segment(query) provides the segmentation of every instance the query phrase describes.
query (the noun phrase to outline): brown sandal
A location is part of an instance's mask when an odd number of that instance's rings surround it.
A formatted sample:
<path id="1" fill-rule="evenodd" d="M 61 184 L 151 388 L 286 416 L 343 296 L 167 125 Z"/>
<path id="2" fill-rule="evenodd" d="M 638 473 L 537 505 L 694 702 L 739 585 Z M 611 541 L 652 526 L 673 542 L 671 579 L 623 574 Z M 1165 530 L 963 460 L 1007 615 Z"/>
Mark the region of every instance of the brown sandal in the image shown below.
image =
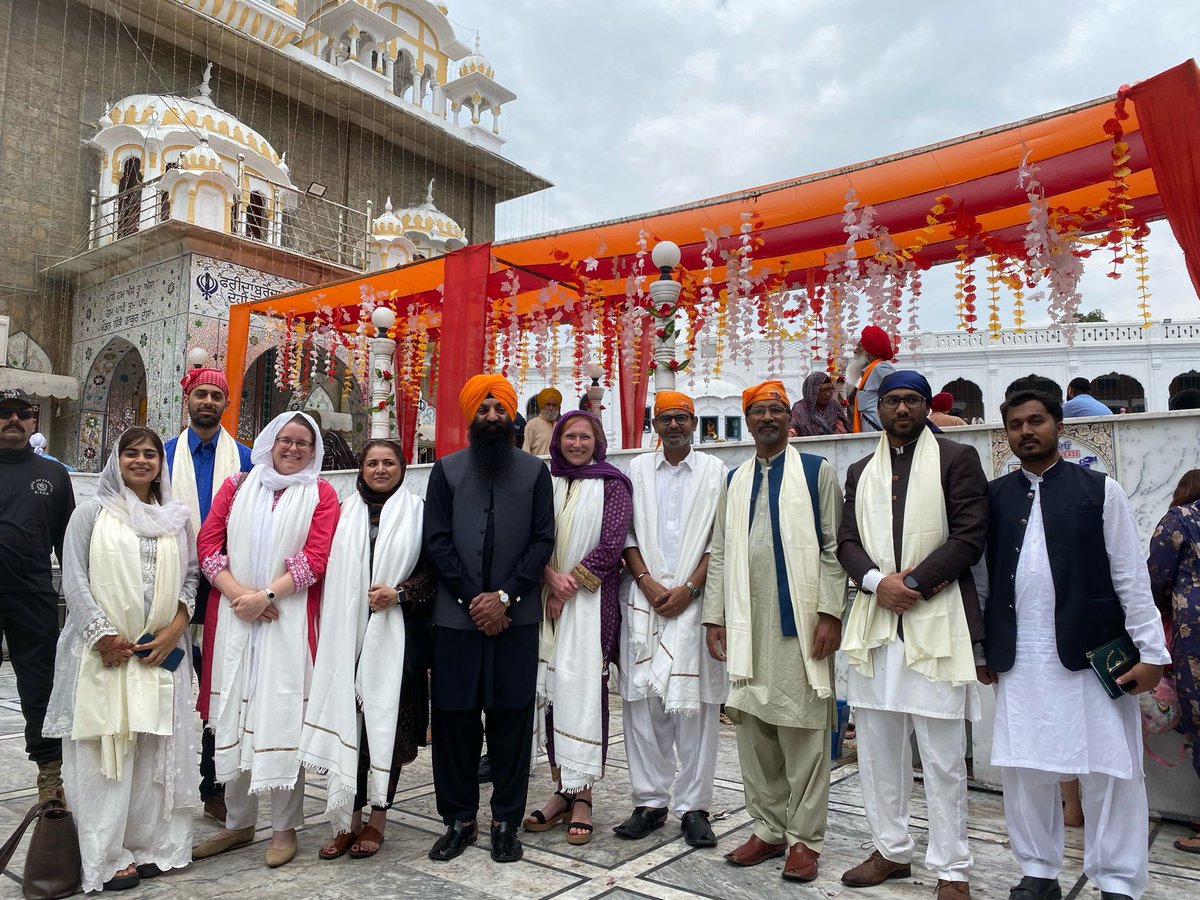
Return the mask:
<path id="1" fill-rule="evenodd" d="M 568 823 L 567 828 L 567 843 L 577 846 L 587 844 L 592 840 L 594 828 L 593 824 L 573 821 Z M 589 809 L 593 809 L 593 805 L 592 801 L 573 796 L 570 809 L 573 811 L 574 804 L 583 803 L 587 805 Z M 569 829 L 587 830 L 580 834 L 571 834 Z"/>
<path id="2" fill-rule="evenodd" d="M 572 804 L 572 798 L 559 790 L 554 792 L 554 796 L 561 797 L 566 805 L 563 810 L 550 816 L 546 817 L 540 809 L 533 812 L 523 821 L 522 826 L 525 831 L 533 833 L 545 832 L 556 826 L 569 816 Z"/>
<path id="3" fill-rule="evenodd" d="M 360 844 L 364 841 L 368 841 L 376 844 L 376 849 L 368 851 L 360 849 L 358 850 L 350 849 L 349 856 L 353 859 L 362 859 L 374 856 L 382 846 L 384 839 L 384 835 L 378 830 L 372 826 L 368 825 L 357 835 L 354 843 Z"/>
<path id="4" fill-rule="evenodd" d="M 337 859 L 346 854 L 349 849 L 356 841 L 358 836 L 351 832 L 345 832 L 335 836 L 331 842 L 334 849 L 330 851 L 326 849 L 329 845 L 321 848 L 318 853 L 319 858 L 323 860 L 332 860 Z"/>

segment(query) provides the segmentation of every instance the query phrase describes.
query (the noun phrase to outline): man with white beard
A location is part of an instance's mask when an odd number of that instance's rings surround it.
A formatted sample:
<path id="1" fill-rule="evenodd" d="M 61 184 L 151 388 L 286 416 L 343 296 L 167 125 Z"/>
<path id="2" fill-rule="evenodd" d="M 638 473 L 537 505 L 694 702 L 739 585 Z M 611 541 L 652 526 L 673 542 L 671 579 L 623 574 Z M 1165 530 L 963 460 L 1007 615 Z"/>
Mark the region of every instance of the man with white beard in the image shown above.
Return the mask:
<path id="1" fill-rule="evenodd" d="M 853 358 L 846 371 L 847 398 L 850 403 L 850 416 L 853 433 L 882 431 L 877 411 L 878 387 L 885 377 L 895 371 L 892 361 L 895 355 L 891 339 L 883 329 L 873 324 L 863 328 L 859 342 L 855 348 Z"/>

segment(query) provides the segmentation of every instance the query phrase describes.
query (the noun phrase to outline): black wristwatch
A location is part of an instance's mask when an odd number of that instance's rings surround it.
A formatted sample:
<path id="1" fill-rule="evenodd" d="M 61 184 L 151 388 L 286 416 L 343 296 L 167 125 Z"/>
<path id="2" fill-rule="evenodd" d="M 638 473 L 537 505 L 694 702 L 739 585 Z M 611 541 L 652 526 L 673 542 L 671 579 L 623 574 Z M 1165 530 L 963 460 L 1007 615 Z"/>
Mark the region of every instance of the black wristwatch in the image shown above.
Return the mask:
<path id="1" fill-rule="evenodd" d="M 685 582 L 685 587 L 691 590 L 691 598 L 693 601 L 699 599 L 702 594 L 702 588 L 698 587 L 689 580 Z"/>
<path id="2" fill-rule="evenodd" d="M 903 578 L 903 584 L 910 589 L 916 591 L 920 592 L 919 584 L 913 575 L 910 573 Z"/>

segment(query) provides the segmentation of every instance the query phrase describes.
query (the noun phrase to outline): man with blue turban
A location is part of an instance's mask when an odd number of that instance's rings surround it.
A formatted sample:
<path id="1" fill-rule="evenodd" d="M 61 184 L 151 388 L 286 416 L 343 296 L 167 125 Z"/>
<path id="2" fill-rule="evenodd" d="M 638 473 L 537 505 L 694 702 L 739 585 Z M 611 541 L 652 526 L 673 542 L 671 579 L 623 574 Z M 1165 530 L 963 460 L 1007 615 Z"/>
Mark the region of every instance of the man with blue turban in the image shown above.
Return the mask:
<path id="1" fill-rule="evenodd" d="M 908 812 L 913 776 L 910 737 L 916 733 L 929 809 L 929 836 L 926 864 L 938 877 L 937 900 L 969 900 L 968 876 L 973 863 L 967 839 L 966 719 L 979 719 L 976 663 L 982 663 L 982 615 L 970 569 L 984 553 L 987 525 L 987 480 L 974 448 L 937 435 L 928 423 L 932 390 L 919 372 L 899 370 L 887 375 L 879 384 L 877 412 L 883 431 L 874 453 L 849 467 L 838 544 L 838 559 L 860 588 L 844 630 L 842 646 L 850 663 L 848 698 L 855 711 L 864 806 L 875 849 L 870 858 L 841 876 L 848 887 L 874 886 L 892 878 L 910 878 L 914 842 L 908 830 Z"/>

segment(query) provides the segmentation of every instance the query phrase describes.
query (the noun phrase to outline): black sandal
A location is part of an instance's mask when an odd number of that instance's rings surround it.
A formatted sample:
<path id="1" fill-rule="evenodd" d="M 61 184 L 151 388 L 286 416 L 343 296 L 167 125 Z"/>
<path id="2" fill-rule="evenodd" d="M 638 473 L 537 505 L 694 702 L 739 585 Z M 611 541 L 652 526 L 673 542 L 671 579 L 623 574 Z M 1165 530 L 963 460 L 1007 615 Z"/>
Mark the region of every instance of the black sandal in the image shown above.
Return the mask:
<path id="1" fill-rule="evenodd" d="M 561 811 L 550 816 L 546 817 L 540 809 L 533 812 L 523 821 L 522 826 L 525 831 L 533 833 L 545 832 L 560 824 L 569 815 L 572 805 L 572 798 L 558 789 L 553 796 L 559 796 L 564 800 L 565 806 Z M 535 820 L 530 823 L 530 819 Z"/>
<path id="2" fill-rule="evenodd" d="M 589 843 L 593 836 L 593 825 L 589 823 L 575 822 L 573 821 L 568 823 L 567 828 L 568 832 L 567 837 L 567 843 L 574 845 L 583 845 Z M 574 805 L 578 803 L 584 803 L 588 805 L 589 809 L 593 809 L 593 804 L 591 800 L 587 800 L 576 796 L 571 798 L 569 809 L 573 811 Z M 571 834 L 569 829 L 587 829 L 583 834 Z"/>

